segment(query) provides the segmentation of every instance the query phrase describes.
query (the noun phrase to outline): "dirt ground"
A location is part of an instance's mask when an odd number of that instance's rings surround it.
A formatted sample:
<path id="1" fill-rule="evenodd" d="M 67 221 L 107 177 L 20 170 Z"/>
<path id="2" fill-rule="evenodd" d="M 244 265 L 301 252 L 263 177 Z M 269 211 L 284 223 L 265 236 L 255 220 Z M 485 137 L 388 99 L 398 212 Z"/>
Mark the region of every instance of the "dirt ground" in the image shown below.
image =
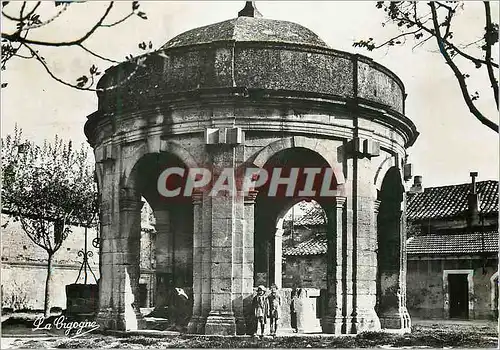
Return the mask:
<path id="1" fill-rule="evenodd" d="M 496 322 L 451 321 L 422 321 L 416 320 L 412 329 L 412 333 L 403 335 L 374 332 L 363 333 L 356 336 L 331 336 L 314 334 L 277 336 L 276 338 L 266 337 L 262 339 L 246 336 L 223 337 L 219 336 L 195 336 L 191 335 L 157 334 L 139 335 L 127 334 L 111 335 L 91 333 L 79 338 L 70 338 L 60 333 L 38 331 L 34 332 L 29 329 L 28 324 L 15 326 L 4 322 L 2 326 L 2 349 L 30 348 L 118 348 L 139 349 L 174 348 L 417 348 L 497 348 L 498 336 Z"/>

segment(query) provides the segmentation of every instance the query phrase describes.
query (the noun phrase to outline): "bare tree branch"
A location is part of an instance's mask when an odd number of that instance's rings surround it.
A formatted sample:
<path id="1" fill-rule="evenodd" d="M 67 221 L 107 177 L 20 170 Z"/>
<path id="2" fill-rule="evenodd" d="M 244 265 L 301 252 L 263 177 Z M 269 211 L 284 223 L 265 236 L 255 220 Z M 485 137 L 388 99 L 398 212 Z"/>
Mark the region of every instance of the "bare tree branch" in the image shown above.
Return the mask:
<path id="1" fill-rule="evenodd" d="M 125 21 L 129 18 L 134 15 L 134 12 L 131 12 L 126 16 L 121 19 L 114 22 L 110 24 L 101 24 L 101 27 L 112 27 L 117 25 Z"/>
<path id="2" fill-rule="evenodd" d="M 498 83 L 494 68 L 499 68 L 498 63 L 494 62 L 492 56 L 492 48 L 498 41 L 498 24 L 492 22 L 489 1 L 484 2 L 486 14 L 486 28 L 484 37 L 466 45 L 455 44 L 452 40 L 454 36 L 452 28 L 452 22 L 458 12 L 462 8 L 462 2 L 440 1 L 434 1 L 427 4 L 431 11 L 423 16 L 420 14 L 427 12 L 422 3 L 411 1 L 378 1 L 376 7 L 383 10 L 386 14 L 388 21 L 384 23 L 392 22 L 402 29 L 400 34 L 392 37 L 378 46 L 372 39 L 356 41 L 352 46 L 365 48 L 372 50 L 395 45 L 405 44 L 397 39 L 402 37 L 406 39 L 409 35 L 414 35 L 417 43 L 413 45 L 412 50 L 423 45 L 432 38 L 436 38 L 440 54 L 444 57 L 446 64 L 450 66 L 456 78 L 465 102 L 471 114 L 482 123 L 492 130 L 498 132 L 499 127 L 494 121 L 486 117 L 477 107 L 475 101 L 480 97 L 477 91 L 471 96 L 466 81 L 470 76 L 463 73 L 454 61 L 458 57 L 474 64 L 476 69 L 483 68 L 487 69 L 489 80 L 494 94 L 497 111 L 499 107 L 498 98 Z M 485 42 L 481 49 L 485 51 L 485 59 L 480 54 L 474 56 L 464 51 L 469 46 L 481 41 Z M 430 26 L 426 25 L 427 21 L 433 24 Z"/>
<path id="3" fill-rule="evenodd" d="M 79 47 L 83 49 L 83 50 L 100 59 L 106 61 L 117 64 L 121 62 L 114 60 L 110 59 L 98 54 L 84 46 L 83 44 L 78 44 Z"/>
<path id="4" fill-rule="evenodd" d="M 431 8 L 433 21 L 436 40 L 439 47 L 442 55 L 447 63 L 453 71 L 456 77 L 460 87 L 464 100 L 470 111 L 478 120 L 489 128 L 498 133 L 499 128 L 497 124 L 487 118 L 477 109 L 472 100 L 467 87 L 464 76 L 449 55 L 446 49 L 445 44 L 441 35 L 440 28 L 438 21 L 438 17 L 435 5 L 432 1 L 428 3 Z"/>
<path id="5" fill-rule="evenodd" d="M 412 20 L 408 15 L 402 14 L 404 16 L 397 19 L 406 21 L 410 24 L 419 26 L 421 28 L 433 37 L 435 35 L 433 30 L 427 27 L 418 19 L 416 7 L 419 2 L 413 2 L 414 6 L 414 14 L 415 20 Z M 464 58 L 469 60 L 475 64 L 486 64 L 486 61 L 481 59 L 477 57 L 474 57 L 466 53 L 448 40 L 443 38 L 443 43 L 451 48 L 458 54 Z M 492 61 L 491 63 L 493 67 L 499 68 L 498 64 Z"/>
<path id="6" fill-rule="evenodd" d="M 418 47 L 423 45 L 429 40 L 433 38 L 432 34 L 431 36 L 430 34 L 428 37 L 420 41 L 412 47 L 412 51 L 413 50 Z"/>
<path id="7" fill-rule="evenodd" d="M 405 32 L 392 38 L 381 44 L 374 47 L 374 49 L 377 49 L 387 45 L 394 42 L 396 40 L 400 38 L 405 37 L 409 35 L 414 35 L 420 32 L 422 30 L 421 28 L 411 32 Z"/>
<path id="8" fill-rule="evenodd" d="M 21 14 L 19 18 L 14 17 L 9 15 L 2 10 L 2 15 L 6 17 L 7 19 L 18 22 L 22 22 L 28 19 L 31 15 L 35 13 L 36 9 L 37 10 L 41 3 L 41 1 L 38 1 L 35 5 L 32 10 L 30 10 L 27 14 L 23 16 L 22 14 L 24 11 L 26 5 L 26 1 L 24 1 L 22 6 L 21 9 Z"/>
<path id="9" fill-rule="evenodd" d="M 31 53 L 37 61 L 41 63 L 41 64 L 45 70 L 49 75 L 52 78 L 58 82 L 69 87 L 85 91 L 92 91 L 96 92 L 101 90 L 91 88 L 89 87 L 81 87 L 75 84 L 69 83 L 58 77 L 52 72 L 48 66 L 45 61 L 35 50 L 25 43 L 22 44 L 31 52 Z"/>
<path id="10" fill-rule="evenodd" d="M 119 64 L 120 62 L 105 56 L 91 49 L 85 44 L 86 40 L 94 34 L 98 28 L 103 27 L 107 28 L 116 26 L 126 21 L 135 15 L 143 19 L 147 19 L 146 14 L 139 10 L 139 1 L 133 1 L 132 4 L 131 12 L 110 23 L 105 23 L 107 19 L 111 17 L 111 12 L 115 3 L 111 1 L 99 18 L 85 34 L 77 39 L 56 42 L 52 41 L 35 40 L 32 36 L 28 36 L 30 30 L 42 27 L 54 21 L 64 11 L 69 7 L 70 3 L 64 3 L 61 10 L 48 19 L 41 21 L 39 16 L 36 12 L 42 2 L 38 2 L 25 15 L 24 13 L 28 3 L 23 1 L 19 16 L 14 16 L 2 10 L 3 17 L 15 22 L 17 30 L 11 33 L 1 32 L 2 42 L 1 69 L 5 71 L 7 62 L 12 58 L 33 59 L 39 62 L 51 78 L 64 85 L 75 89 L 96 92 L 111 90 L 122 85 L 135 75 L 139 66 L 143 66 L 144 58 L 134 58 L 131 54 L 126 58 L 129 62 L 136 65 L 135 69 L 126 77 L 121 81 L 113 86 L 102 89 L 93 88 L 98 79 L 97 76 L 101 74 L 95 64 L 91 66 L 88 73 L 80 76 L 74 84 L 63 78 L 56 75 L 42 55 L 38 52 L 38 47 L 78 47 L 87 53 L 101 60 L 115 64 Z M 149 53 L 152 48 L 151 42 L 147 46 L 144 42 L 139 44 L 139 48 Z M 27 49 L 27 53 L 20 52 L 21 49 Z M 7 83 L 2 82 L 2 89 Z"/>
<path id="11" fill-rule="evenodd" d="M 1 33 L 1 37 L 9 40 L 15 42 L 21 42 L 25 44 L 45 46 L 59 47 L 66 46 L 72 46 L 77 45 L 83 43 L 87 39 L 98 29 L 109 14 L 114 5 L 114 1 L 111 1 L 103 15 L 101 17 L 88 32 L 78 39 L 70 41 L 62 42 L 50 42 L 33 40 L 26 38 L 22 38 L 17 32 L 13 34 Z"/>
<path id="12" fill-rule="evenodd" d="M 486 40 L 485 50 L 486 54 L 485 55 L 486 64 L 489 80 L 490 80 L 497 108 L 498 110 L 499 104 L 499 95 L 498 82 L 495 76 L 491 62 L 491 49 L 494 43 L 492 38 L 493 32 L 493 26 L 491 16 L 491 12 L 490 5 L 488 1 L 484 1 L 486 22 L 485 31 L 485 42 Z"/>
<path id="13" fill-rule="evenodd" d="M 36 59 L 43 67 L 48 74 L 55 80 L 69 87 L 84 91 L 90 91 L 97 92 L 110 91 L 118 88 L 122 86 L 136 75 L 140 67 L 144 67 L 144 62 L 149 54 L 137 58 L 137 62 L 128 61 L 135 66 L 134 70 L 128 74 L 126 78 L 114 85 L 103 89 L 99 88 L 94 88 L 90 87 L 94 84 L 94 77 L 95 76 L 91 75 L 91 80 L 87 87 L 83 86 L 79 86 L 75 84 L 70 83 L 56 76 L 51 70 L 48 66 L 44 59 L 32 48 L 28 44 L 23 44 L 32 54 Z"/>
<path id="14" fill-rule="evenodd" d="M 46 246 L 42 245 L 35 237 L 32 230 L 31 231 L 31 227 L 28 226 L 25 221 L 25 218 L 21 217 L 19 221 L 20 221 L 23 231 L 25 232 L 32 242 L 41 248 L 47 251 L 47 250 Z"/>
<path id="15" fill-rule="evenodd" d="M 27 26 L 24 26 L 24 29 L 34 29 L 39 28 L 45 26 L 49 24 L 59 17 L 61 14 L 67 10 L 70 4 L 69 3 L 65 3 L 59 11 L 54 15 L 48 19 L 44 21 L 40 21 L 40 23 L 36 24 L 31 24 Z"/>

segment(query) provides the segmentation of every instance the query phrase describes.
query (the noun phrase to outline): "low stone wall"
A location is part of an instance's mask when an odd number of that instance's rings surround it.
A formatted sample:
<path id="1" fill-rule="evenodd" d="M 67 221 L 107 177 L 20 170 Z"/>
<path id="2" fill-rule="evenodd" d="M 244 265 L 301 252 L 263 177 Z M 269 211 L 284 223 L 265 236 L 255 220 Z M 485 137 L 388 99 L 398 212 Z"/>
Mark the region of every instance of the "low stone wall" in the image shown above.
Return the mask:
<path id="1" fill-rule="evenodd" d="M 8 308 L 14 311 L 25 309 L 34 310 L 42 310 L 44 305 L 45 293 L 45 284 L 47 273 L 47 267 L 28 264 L 18 265 L 12 265 L 4 263 L 2 267 L 2 308 Z M 66 309 L 66 298 L 64 286 L 74 283 L 78 274 L 79 267 L 73 267 L 55 266 L 52 275 L 52 287 L 51 306 Z"/>

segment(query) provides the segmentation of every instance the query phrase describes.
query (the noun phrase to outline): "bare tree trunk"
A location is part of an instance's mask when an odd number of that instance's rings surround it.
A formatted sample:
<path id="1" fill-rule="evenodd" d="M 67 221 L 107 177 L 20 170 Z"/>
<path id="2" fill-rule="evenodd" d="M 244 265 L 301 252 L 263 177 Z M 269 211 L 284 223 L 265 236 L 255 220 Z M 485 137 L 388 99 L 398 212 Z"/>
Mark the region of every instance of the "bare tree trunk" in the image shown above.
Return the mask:
<path id="1" fill-rule="evenodd" d="M 50 252 L 48 256 L 47 275 L 45 287 L 45 292 L 44 311 L 44 315 L 47 319 L 50 315 L 52 287 L 52 280 L 53 258 L 53 254 L 51 253 Z"/>

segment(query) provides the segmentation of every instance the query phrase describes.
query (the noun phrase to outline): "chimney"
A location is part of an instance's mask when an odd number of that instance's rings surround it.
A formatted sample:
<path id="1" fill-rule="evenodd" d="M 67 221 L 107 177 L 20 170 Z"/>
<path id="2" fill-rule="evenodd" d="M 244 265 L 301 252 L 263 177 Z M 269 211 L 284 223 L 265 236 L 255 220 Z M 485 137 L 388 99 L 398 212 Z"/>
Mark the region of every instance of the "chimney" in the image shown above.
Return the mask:
<path id="1" fill-rule="evenodd" d="M 468 225 L 470 229 L 474 226 L 479 225 L 479 196 L 477 192 L 476 183 L 476 177 L 478 176 L 478 172 L 470 172 L 471 180 L 471 186 L 470 191 L 468 197 Z"/>
<path id="2" fill-rule="evenodd" d="M 422 176 L 414 176 L 414 182 L 410 189 L 410 193 L 419 193 L 423 192 L 422 181 Z"/>

